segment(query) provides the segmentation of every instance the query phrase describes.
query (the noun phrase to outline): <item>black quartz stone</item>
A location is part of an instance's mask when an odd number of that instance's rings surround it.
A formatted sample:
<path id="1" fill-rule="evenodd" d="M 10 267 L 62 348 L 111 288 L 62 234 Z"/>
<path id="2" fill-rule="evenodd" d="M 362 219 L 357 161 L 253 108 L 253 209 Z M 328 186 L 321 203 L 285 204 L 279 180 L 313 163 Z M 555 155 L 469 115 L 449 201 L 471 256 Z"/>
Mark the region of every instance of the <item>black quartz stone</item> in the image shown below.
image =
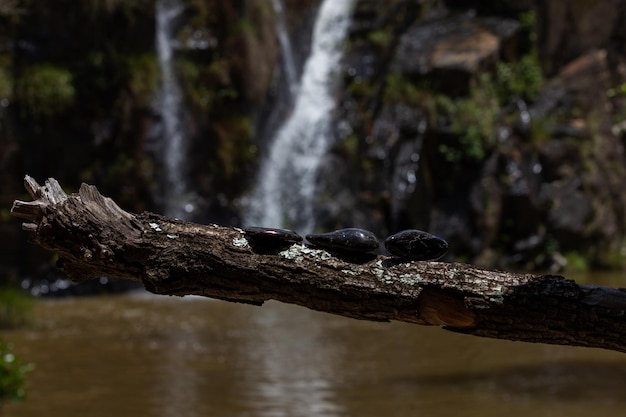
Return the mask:
<path id="1" fill-rule="evenodd" d="M 374 251 L 379 247 L 379 243 L 375 235 L 371 232 L 366 230 L 355 228 L 346 228 L 331 232 L 316 234 L 310 234 L 306 235 L 306 240 L 313 245 L 342 252 L 355 252 L 360 253 Z"/>
<path id="2" fill-rule="evenodd" d="M 421 261 L 426 260 L 435 260 L 445 255 L 448 249 L 448 243 L 443 239 L 432 234 L 419 230 L 412 229 L 405 230 L 388 237 L 384 243 L 387 250 L 393 255 L 404 258 Z"/>
<path id="3" fill-rule="evenodd" d="M 295 243 L 301 242 L 303 238 L 295 232 L 291 230 L 278 228 L 256 227 L 248 227 L 243 229 L 247 240 L 253 250 L 258 252 L 269 253 L 275 252 L 286 248 Z"/>

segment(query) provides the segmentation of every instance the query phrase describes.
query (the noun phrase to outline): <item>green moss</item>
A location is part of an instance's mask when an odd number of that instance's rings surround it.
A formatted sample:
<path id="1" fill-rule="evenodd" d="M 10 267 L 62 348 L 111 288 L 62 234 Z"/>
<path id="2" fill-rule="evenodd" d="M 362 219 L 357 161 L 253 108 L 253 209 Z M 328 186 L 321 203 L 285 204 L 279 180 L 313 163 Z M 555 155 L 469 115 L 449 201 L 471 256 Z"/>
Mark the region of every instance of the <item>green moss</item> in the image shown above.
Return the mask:
<path id="1" fill-rule="evenodd" d="M 17 98 L 24 107 L 24 111 L 31 114 L 35 117 L 51 117 L 61 113 L 74 103 L 75 95 L 75 90 L 72 82 L 73 78 L 71 72 L 66 69 L 50 64 L 39 64 L 25 69 L 17 81 L 17 85 L 16 92 Z"/>
<path id="2" fill-rule="evenodd" d="M 130 89 L 135 96 L 146 102 L 153 97 L 159 86 L 160 71 L 156 56 L 152 53 L 129 57 L 127 61 L 128 81 Z"/>
<path id="3" fill-rule="evenodd" d="M 25 325 L 31 322 L 33 306 L 33 300 L 29 295 L 18 289 L 11 287 L 0 287 L 0 328 L 17 328 Z"/>
<path id="4" fill-rule="evenodd" d="M 374 85 L 370 82 L 362 80 L 355 80 L 347 86 L 347 91 L 354 99 L 358 101 L 370 98 L 374 91 Z"/>
<path id="5" fill-rule="evenodd" d="M 227 60 L 220 59 L 216 59 L 207 65 L 185 59 L 181 59 L 176 62 L 176 70 L 179 75 L 186 99 L 192 107 L 204 113 L 209 113 L 218 108 L 222 102 L 236 100 L 239 95 L 233 86 L 230 76 L 230 65 Z"/>
<path id="6" fill-rule="evenodd" d="M 358 158 L 359 144 L 360 138 L 355 134 L 351 134 L 346 137 L 340 144 L 340 149 L 350 160 L 354 160 Z"/>
<path id="7" fill-rule="evenodd" d="M 371 44 L 378 48 L 382 50 L 386 50 L 389 46 L 393 39 L 393 32 L 390 30 L 380 30 L 376 31 L 368 32 L 368 39 Z"/>
<path id="8" fill-rule="evenodd" d="M 233 33 L 238 33 L 236 32 L 252 35 L 256 35 L 257 33 L 257 26 L 251 21 L 247 19 L 240 19 L 233 27 Z"/>
<path id="9" fill-rule="evenodd" d="M 212 102 L 212 94 L 207 94 L 208 92 L 201 81 L 201 69 L 200 65 L 190 60 L 184 59 L 180 59 L 175 62 L 176 67 L 176 71 L 179 76 L 180 82 L 184 90 L 186 96 L 195 106 L 206 110 L 210 109 Z"/>
<path id="10" fill-rule="evenodd" d="M 420 106 L 427 97 L 426 97 L 429 93 L 428 91 L 401 74 L 395 73 L 390 73 L 386 78 L 386 85 L 384 97 L 384 101 L 387 103 L 400 103 L 412 106 Z"/>
<path id="11" fill-rule="evenodd" d="M 241 173 L 241 168 L 247 165 L 254 155 L 253 147 L 251 145 L 253 126 L 252 120 L 246 116 L 233 116 L 223 121 L 225 127 L 220 130 L 224 133 L 221 137 L 217 151 L 217 158 L 219 162 L 220 170 L 220 176 L 226 181 L 232 181 L 235 177 Z"/>

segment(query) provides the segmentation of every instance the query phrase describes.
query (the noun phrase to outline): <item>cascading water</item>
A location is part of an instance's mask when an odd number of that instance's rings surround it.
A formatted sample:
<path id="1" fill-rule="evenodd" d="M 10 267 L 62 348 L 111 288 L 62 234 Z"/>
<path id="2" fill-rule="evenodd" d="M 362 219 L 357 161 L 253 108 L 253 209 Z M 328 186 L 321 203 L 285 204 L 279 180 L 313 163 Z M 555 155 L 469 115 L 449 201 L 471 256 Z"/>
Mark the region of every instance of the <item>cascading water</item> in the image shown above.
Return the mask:
<path id="1" fill-rule="evenodd" d="M 330 114 L 335 104 L 334 94 L 335 77 L 342 54 L 341 43 L 345 38 L 349 23 L 353 0 L 324 0 L 317 15 L 313 35 L 311 53 L 306 62 L 292 113 L 276 133 L 270 146 L 269 154 L 262 163 L 258 181 L 252 195 L 248 212 L 244 214 L 244 224 L 272 227 L 290 227 L 302 233 L 311 232 L 315 223 L 313 212 L 314 197 L 316 192 L 315 180 L 318 168 L 323 157 L 326 153 L 331 139 L 330 124 Z"/>
<path id="2" fill-rule="evenodd" d="M 289 37 L 285 20 L 284 8 L 281 0 L 272 0 L 273 8 L 276 15 L 277 36 L 282 52 L 283 67 L 285 72 L 290 93 L 293 94 L 297 91 L 298 83 L 297 72 L 290 38 Z"/>
<path id="3" fill-rule="evenodd" d="M 159 65 L 162 79 L 158 102 L 158 110 L 162 119 L 160 137 L 161 137 L 164 168 L 164 184 L 163 188 L 164 208 L 164 215 L 185 219 L 193 209 L 191 202 L 185 202 L 188 198 L 188 191 L 185 178 L 186 154 L 186 141 L 182 110 L 182 93 L 174 71 L 173 60 L 174 47 L 176 43 L 174 36 L 175 22 L 184 9 L 181 0 L 159 0 L 156 4 L 156 45 Z"/>

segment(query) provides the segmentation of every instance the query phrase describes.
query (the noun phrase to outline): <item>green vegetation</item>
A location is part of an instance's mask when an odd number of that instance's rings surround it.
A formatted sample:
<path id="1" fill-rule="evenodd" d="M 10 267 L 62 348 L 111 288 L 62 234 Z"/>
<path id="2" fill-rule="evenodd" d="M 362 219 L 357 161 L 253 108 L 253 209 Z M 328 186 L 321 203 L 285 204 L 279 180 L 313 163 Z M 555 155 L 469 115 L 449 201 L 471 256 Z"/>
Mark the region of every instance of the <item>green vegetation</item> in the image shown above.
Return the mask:
<path id="1" fill-rule="evenodd" d="M 521 25 L 523 36 L 530 46 L 527 53 L 521 56 L 517 61 L 509 62 L 500 62 L 497 64 L 495 81 L 497 86 L 500 102 L 505 104 L 517 98 L 521 98 L 528 101 L 534 101 L 544 81 L 543 72 L 539 59 L 536 45 L 537 39 L 536 26 L 537 28 L 537 19 L 534 11 L 529 11 L 520 14 L 518 18 Z"/>
<path id="2" fill-rule="evenodd" d="M 543 83 L 542 71 L 534 45 L 527 54 L 512 62 L 499 62 L 493 73 L 483 73 L 477 76 L 467 96 L 454 96 L 441 93 L 435 80 L 421 80 L 416 82 L 401 74 L 391 72 L 386 78 L 384 99 L 385 103 L 398 103 L 424 109 L 429 116 L 429 123 L 432 127 L 449 129 L 458 136 L 458 143 L 441 143 L 438 148 L 440 152 L 449 163 L 460 163 L 464 160 L 481 162 L 497 144 L 496 131 L 503 108 L 518 99 L 530 102 L 535 100 Z M 521 15 L 520 20 L 530 42 L 533 46 L 535 37 L 535 13 L 529 12 Z M 370 85 L 351 83 L 349 92 L 357 98 L 371 90 Z M 373 43 L 380 37 L 385 40 L 383 33 L 371 32 L 369 41 Z"/>
<path id="3" fill-rule="evenodd" d="M 133 94 L 146 104 L 153 98 L 159 86 L 160 72 L 156 56 L 152 53 L 147 53 L 136 56 L 132 56 L 127 59 L 127 66 L 129 86 Z"/>
<path id="4" fill-rule="evenodd" d="M 530 11 L 523 12 L 519 14 L 518 19 L 522 27 L 522 30 L 526 32 L 528 39 L 532 44 L 536 43 L 537 39 L 536 26 L 537 28 L 537 18 L 535 10 L 528 10 Z"/>
<path id="5" fill-rule="evenodd" d="M 251 119 L 246 116 L 234 116 L 224 121 L 224 129 L 220 129 L 221 132 L 217 154 L 219 165 L 219 176 L 224 180 L 228 182 L 233 181 L 235 177 L 242 174 L 242 167 L 246 167 L 254 155 L 253 147 L 250 146 L 253 128 Z"/>
<path id="6" fill-rule="evenodd" d="M 12 344 L 5 342 L 0 337 L 0 406 L 5 402 L 9 400 L 23 400 L 25 396 L 25 385 L 24 374 L 33 369 L 33 365 L 21 362 L 12 352 L 13 347 Z M 7 286 L 0 288 L 0 328 L 16 328 L 24 325 L 30 322 L 32 314 L 33 303 L 31 297 L 18 289 Z"/>
<path id="7" fill-rule="evenodd" d="M 500 110 L 500 103 L 497 98 L 496 88 L 489 74 L 482 74 L 476 84 L 471 90 L 469 97 L 456 99 L 443 95 L 437 95 L 435 100 L 436 104 L 434 115 L 435 120 L 443 117 L 450 122 L 450 126 L 453 132 L 457 134 L 459 138 L 458 147 L 444 144 L 439 145 L 439 150 L 448 162 L 460 162 L 463 158 L 481 162 L 492 148 L 496 147 L 496 135 L 495 130 Z"/>
<path id="8" fill-rule="evenodd" d="M 448 128 L 458 135 L 459 140 L 457 144 L 440 144 L 438 149 L 448 162 L 460 162 L 464 159 L 480 161 L 485 158 L 489 150 L 496 146 L 495 130 L 501 109 L 501 103 L 498 97 L 497 83 L 493 82 L 492 76 L 488 74 L 481 75 L 467 97 L 456 97 L 439 93 L 434 89 L 424 83 L 416 83 L 399 74 L 390 74 L 387 78 L 387 87 L 385 91 L 385 101 L 392 102 L 422 108 L 429 116 L 429 124 L 434 127 Z"/>
<path id="9" fill-rule="evenodd" d="M 19 289 L 9 286 L 0 287 L 0 328 L 16 328 L 27 324 L 31 321 L 33 305 L 32 299 L 30 296 Z"/>
<path id="10" fill-rule="evenodd" d="M 386 85 L 384 97 L 384 101 L 388 103 L 392 102 L 405 104 L 411 106 L 418 106 L 423 105 L 425 100 L 432 95 L 428 87 L 414 82 L 403 75 L 398 73 L 390 73 L 386 78 Z"/>
<path id="11" fill-rule="evenodd" d="M 219 106 L 220 102 L 236 100 L 239 95 L 232 85 L 232 81 L 230 77 L 230 63 L 226 60 L 216 59 L 207 65 L 202 65 L 196 62 L 185 59 L 181 59 L 176 62 L 176 69 L 181 81 L 188 103 L 195 109 L 203 113 L 209 113 L 215 110 Z"/>
<path id="12" fill-rule="evenodd" d="M 233 33 L 239 33 L 251 35 L 257 36 L 258 29 L 255 24 L 251 21 L 247 19 L 241 19 L 232 27 Z"/>
<path id="13" fill-rule="evenodd" d="M 626 83 L 622 83 L 613 88 L 609 89 L 607 92 L 607 96 L 611 98 L 620 97 L 626 97 Z"/>
<path id="14" fill-rule="evenodd" d="M 374 93 L 374 87 L 371 82 L 360 79 L 354 80 L 347 86 L 347 92 L 356 100 L 360 102 L 366 100 L 371 97 Z"/>
<path id="15" fill-rule="evenodd" d="M 25 383 L 24 375 L 29 372 L 34 368 L 32 364 L 22 363 L 17 356 L 12 353 L 13 345 L 0 339 L 0 406 L 8 400 L 20 401 L 25 398 Z"/>
<path id="16" fill-rule="evenodd" d="M 518 99 L 531 102 L 535 100 L 543 83 L 543 76 L 535 50 L 521 57 L 519 61 L 513 62 L 499 62 L 496 67 L 495 74 L 485 73 L 479 76 L 468 97 L 455 99 L 445 96 L 438 96 L 439 110 L 444 110 L 444 116 L 451 121 L 453 131 L 459 134 L 459 147 L 457 153 L 444 145 L 439 149 L 450 162 L 457 160 L 463 155 L 477 161 L 483 160 L 488 150 L 497 145 L 495 128 L 502 113 L 502 108 Z"/>
<path id="17" fill-rule="evenodd" d="M 390 30 L 380 30 L 376 31 L 373 31 L 368 34 L 368 39 L 371 44 L 383 51 L 387 50 L 393 39 L 393 32 Z"/>
<path id="18" fill-rule="evenodd" d="M 600 267 L 606 269 L 619 270 L 623 270 L 626 265 L 626 261 L 625 257 L 626 251 L 626 239 L 622 239 L 622 240 L 619 244 L 613 245 L 606 250 L 600 253 L 596 253 L 596 257 L 594 260 L 594 267 Z"/>
<path id="19" fill-rule="evenodd" d="M 537 97 L 540 88 L 543 83 L 543 76 L 537 54 L 534 51 L 521 57 L 519 61 L 515 62 L 498 62 L 496 70 L 496 84 L 498 92 L 498 96 L 501 103 L 505 104 L 516 98 L 521 98 L 528 101 L 534 101 Z"/>
<path id="20" fill-rule="evenodd" d="M 16 92 L 17 98 L 32 115 L 37 118 L 46 118 L 54 116 L 60 113 L 69 107 L 74 102 L 75 94 L 75 90 L 72 81 L 72 74 L 66 69 L 49 64 L 41 64 L 24 69 L 17 81 Z"/>
<path id="21" fill-rule="evenodd" d="M 415 82 L 401 74 L 392 73 L 387 76 L 384 100 L 389 103 L 399 103 L 424 109 L 429 116 L 429 124 L 434 127 L 441 127 L 441 121 L 459 137 L 458 144 L 441 144 L 438 149 L 448 162 L 458 163 L 464 160 L 482 161 L 497 144 L 495 131 L 503 107 L 520 98 L 531 102 L 536 98 L 543 81 L 541 70 L 536 54 L 532 52 L 522 57 L 518 62 L 500 62 L 497 66 L 495 73 L 484 73 L 479 75 L 473 85 L 468 96 L 462 97 L 452 96 L 438 92 L 436 86 L 430 85 L 425 81 Z M 349 91 L 356 96 L 363 95 L 371 88 L 366 84 L 352 83 Z"/>
<path id="22" fill-rule="evenodd" d="M 584 254 L 577 251 L 571 251 L 564 254 L 565 258 L 567 262 L 566 269 L 568 273 L 584 273 L 589 272 L 590 268 L 588 257 Z"/>

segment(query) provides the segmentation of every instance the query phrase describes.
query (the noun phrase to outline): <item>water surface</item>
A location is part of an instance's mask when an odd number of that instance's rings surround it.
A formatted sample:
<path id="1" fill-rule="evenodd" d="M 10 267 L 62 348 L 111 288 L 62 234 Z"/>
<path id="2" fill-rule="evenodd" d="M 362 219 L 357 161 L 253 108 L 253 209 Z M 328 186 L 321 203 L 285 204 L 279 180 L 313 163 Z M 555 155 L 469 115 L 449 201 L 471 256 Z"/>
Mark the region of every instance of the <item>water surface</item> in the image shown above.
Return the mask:
<path id="1" fill-rule="evenodd" d="M 455 334 L 442 329 L 402 323 L 375 323 L 349 319 L 274 302 L 257 307 L 193 297 L 179 298 L 136 294 L 120 296 L 37 301 L 35 325 L 28 329 L 3 333 L 4 338 L 15 343 L 15 352 L 25 360 L 35 363 L 37 369 L 28 375 L 28 398 L 24 403 L 10 404 L 3 410 L 7 416 L 21 417 L 200 416 L 248 417 L 385 416 L 499 416 L 626 416 L 626 355 L 605 350 L 510 342 Z"/>

